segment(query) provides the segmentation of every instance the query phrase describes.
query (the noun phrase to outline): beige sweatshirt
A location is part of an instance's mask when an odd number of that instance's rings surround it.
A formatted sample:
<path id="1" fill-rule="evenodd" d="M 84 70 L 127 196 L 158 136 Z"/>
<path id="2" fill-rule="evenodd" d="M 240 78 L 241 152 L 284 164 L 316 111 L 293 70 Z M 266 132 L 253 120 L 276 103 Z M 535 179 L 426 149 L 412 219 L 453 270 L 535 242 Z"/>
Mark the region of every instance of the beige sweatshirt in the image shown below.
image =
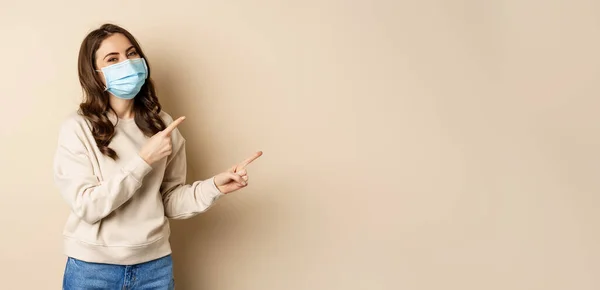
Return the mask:
<path id="1" fill-rule="evenodd" d="M 67 256 L 90 262 L 130 265 L 144 262 L 159 258 L 171 253 L 169 240 L 170 230 L 168 218 L 177 219 L 189 218 L 207 210 L 222 194 L 215 185 L 214 178 L 185 185 L 186 177 L 186 163 L 185 140 L 176 128 L 172 134 L 173 153 L 168 157 L 150 166 L 137 154 L 147 139 L 132 119 L 127 120 L 112 118 L 116 133 L 109 145 L 120 157 L 115 161 L 101 153 L 96 146 L 89 124 L 81 115 L 73 114 L 61 125 L 54 162 L 54 178 L 62 196 L 72 209 L 64 228 L 64 251 Z M 162 111 L 161 116 L 167 125 L 174 120 L 166 113 Z"/>

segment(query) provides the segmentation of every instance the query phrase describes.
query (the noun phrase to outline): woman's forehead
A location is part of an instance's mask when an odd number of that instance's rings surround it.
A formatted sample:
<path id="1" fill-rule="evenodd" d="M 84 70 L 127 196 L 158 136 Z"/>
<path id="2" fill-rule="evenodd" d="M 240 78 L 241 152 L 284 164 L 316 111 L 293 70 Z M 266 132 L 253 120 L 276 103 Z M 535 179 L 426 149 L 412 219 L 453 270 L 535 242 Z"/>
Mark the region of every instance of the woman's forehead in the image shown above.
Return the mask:
<path id="1" fill-rule="evenodd" d="M 102 57 L 107 54 L 115 52 L 118 53 L 123 53 L 133 45 L 126 36 L 120 33 L 115 33 L 103 40 L 97 51 L 97 57 Z"/>

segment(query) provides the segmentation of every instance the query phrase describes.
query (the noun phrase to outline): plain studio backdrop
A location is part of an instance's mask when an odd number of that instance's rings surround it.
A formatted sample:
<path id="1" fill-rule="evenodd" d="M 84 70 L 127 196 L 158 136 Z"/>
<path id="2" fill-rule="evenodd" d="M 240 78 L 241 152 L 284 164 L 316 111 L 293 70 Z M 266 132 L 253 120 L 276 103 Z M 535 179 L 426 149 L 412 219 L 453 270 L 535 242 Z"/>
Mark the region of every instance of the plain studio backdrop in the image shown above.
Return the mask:
<path id="1" fill-rule="evenodd" d="M 149 58 L 161 103 L 172 116 L 188 116 L 181 129 L 188 142 L 189 181 L 211 177 L 260 149 L 266 154 L 250 166 L 250 187 L 221 199 L 213 209 L 190 220 L 173 222 L 172 241 L 177 289 L 262 290 L 288 289 L 541 290 L 600 290 L 600 114 L 598 77 L 600 72 L 600 2 L 591 0 L 405 1 L 323 1 L 2 1 L 0 5 L 0 96 L 1 232 L 0 247 L 2 289 L 60 289 L 65 259 L 62 254 L 61 231 L 69 210 L 52 181 L 52 161 L 60 122 L 76 108 L 82 96 L 76 70 L 78 47 L 86 34 L 106 21 L 122 25 L 136 36 Z"/>

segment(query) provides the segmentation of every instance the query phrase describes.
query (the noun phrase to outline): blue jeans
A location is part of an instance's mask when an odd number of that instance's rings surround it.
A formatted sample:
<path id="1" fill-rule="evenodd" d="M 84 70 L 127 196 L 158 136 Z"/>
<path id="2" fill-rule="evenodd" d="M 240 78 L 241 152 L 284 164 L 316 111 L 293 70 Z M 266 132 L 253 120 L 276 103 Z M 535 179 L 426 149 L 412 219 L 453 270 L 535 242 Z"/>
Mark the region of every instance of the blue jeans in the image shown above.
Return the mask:
<path id="1" fill-rule="evenodd" d="M 149 262 L 127 266 L 84 262 L 70 257 L 67 259 L 63 281 L 63 290 L 90 290 L 94 289 L 111 290 L 172 290 L 175 288 L 173 274 L 173 264 L 171 255 L 169 255 Z"/>

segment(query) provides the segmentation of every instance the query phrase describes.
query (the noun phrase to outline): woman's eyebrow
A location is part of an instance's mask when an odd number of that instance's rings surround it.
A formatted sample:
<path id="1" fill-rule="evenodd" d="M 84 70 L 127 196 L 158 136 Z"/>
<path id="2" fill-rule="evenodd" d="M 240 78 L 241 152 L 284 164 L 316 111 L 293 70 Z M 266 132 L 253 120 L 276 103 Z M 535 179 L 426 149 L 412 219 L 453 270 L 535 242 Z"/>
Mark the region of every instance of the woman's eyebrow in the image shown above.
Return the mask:
<path id="1" fill-rule="evenodd" d="M 109 56 L 114 55 L 118 55 L 118 53 L 116 52 L 111 52 L 107 54 L 103 59 L 105 59 Z M 131 46 L 130 47 L 126 49 L 126 53 L 127 52 L 135 48 L 133 45 Z"/>
<path id="2" fill-rule="evenodd" d="M 109 56 L 114 55 L 118 55 L 118 53 L 116 52 L 110 52 L 112 53 L 108 53 L 103 59 L 105 59 Z"/>

